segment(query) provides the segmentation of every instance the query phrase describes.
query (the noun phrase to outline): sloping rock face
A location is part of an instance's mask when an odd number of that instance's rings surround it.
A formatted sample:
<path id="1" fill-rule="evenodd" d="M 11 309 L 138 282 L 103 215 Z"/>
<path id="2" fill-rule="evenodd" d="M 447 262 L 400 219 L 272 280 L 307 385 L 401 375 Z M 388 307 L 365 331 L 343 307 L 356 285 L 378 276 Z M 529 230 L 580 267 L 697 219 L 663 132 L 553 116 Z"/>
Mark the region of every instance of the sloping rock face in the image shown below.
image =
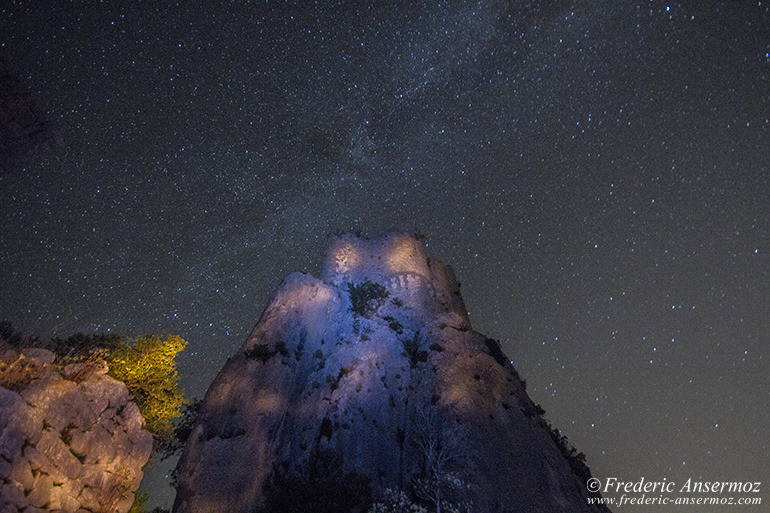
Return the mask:
<path id="1" fill-rule="evenodd" d="M 106 375 L 108 367 L 79 364 L 68 365 L 62 369 L 54 363 L 54 354 L 44 349 L 23 349 L 21 354 L 10 350 L 1 355 L 5 368 L 0 389 L 0 510 L 4 513 L 29 512 L 127 512 L 133 501 L 133 493 L 138 487 L 142 477 L 141 467 L 148 461 L 152 447 L 152 435 L 143 428 L 144 420 L 135 404 L 131 402 L 125 385 Z"/>
<path id="2" fill-rule="evenodd" d="M 439 459 L 447 465 L 441 470 L 461 491 L 462 499 L 478 512 L 515 511 L 603 511 L 587 505 L 586 479 L 591 475 L 580 458 L 574 456 L 540 416 L 513 367 L 497 343 L 472 330 L 452 268 L 426 256 L 421 240 L 395 231 L 372 241 L 349 234 L 333 238 L 326 252 L 321 280 L 299 272 L 285 278 L 240 351 L 228 360 L 207 393 L 195 427 L 179 464 L 175 513 L 206 511 L 251 512 L 264 504 L 266 487 L 275 471 L 301 473 L 316 453 L 330 450 L 339 455 L 346 471 L 353 470 L 369 476 L 374 490 L 397 489 L 416 494 L 415 485 Z"/>

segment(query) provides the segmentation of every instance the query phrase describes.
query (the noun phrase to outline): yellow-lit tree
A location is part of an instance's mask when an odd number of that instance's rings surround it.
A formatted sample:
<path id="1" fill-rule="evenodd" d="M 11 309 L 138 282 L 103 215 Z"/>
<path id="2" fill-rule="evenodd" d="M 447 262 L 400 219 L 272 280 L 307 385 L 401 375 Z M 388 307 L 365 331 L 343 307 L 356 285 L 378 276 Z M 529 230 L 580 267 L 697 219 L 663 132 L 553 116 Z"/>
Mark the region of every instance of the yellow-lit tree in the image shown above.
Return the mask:
<path id="1" fill-rule="evenodd" d="M 147 429 L 156 437 L 156 450 L 165 447 L 174 437 L 174 419 L 180 416 L 185 400 L 181 389 L 175 363 L 175 357 L 188 344 L 181 337 L 170 335 L 154 335 L 142 335 L 130 343 L 122 342 L 111 347 L 106 354 L 106 360 L 109 367 L 109 374 L 126 385 L 145 420 Z"/>

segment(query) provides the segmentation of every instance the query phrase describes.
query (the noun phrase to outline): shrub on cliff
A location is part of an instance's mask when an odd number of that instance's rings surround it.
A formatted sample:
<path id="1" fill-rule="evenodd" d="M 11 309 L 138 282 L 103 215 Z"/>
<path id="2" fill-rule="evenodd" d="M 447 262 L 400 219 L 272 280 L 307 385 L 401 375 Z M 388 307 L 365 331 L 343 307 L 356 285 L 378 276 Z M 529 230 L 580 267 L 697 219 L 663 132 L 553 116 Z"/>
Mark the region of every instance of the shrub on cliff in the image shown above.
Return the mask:
<path id="1" fill-rule="evenodd" d="M 145 419 L 147 429 L 155 436 L 160 446 L 165 446 L 174 436 L 174 419 L 180 416 L 185 400 L 180 386 L 174 357 L 188 344 L 181 337 L 170 335 L 144 335 L 129 343 L 123 341 L 109 352 L 106 359 L 109 367 L 109 374 L 118 380 L 124 382 Z"/>
<path id="2" fill-rule="evenodd" d="M 411 499 L 401 490 L 387 489 L 381 493 L 381 497 L 371 506 L 367 513 L 428 513 L 428 509 L 421 505 L 413 503 Z"/>
<path id="3" fill-rule="evenodd" d="M 369 317 L 382 303 L 388 297 L 389 293 L 385 287 L 377 283 L 367 280 L 359 285 L 348 284 L 348 291 L 350 295 L 351 306 L 350 310 L 355 314 L 365 317 Z"/>

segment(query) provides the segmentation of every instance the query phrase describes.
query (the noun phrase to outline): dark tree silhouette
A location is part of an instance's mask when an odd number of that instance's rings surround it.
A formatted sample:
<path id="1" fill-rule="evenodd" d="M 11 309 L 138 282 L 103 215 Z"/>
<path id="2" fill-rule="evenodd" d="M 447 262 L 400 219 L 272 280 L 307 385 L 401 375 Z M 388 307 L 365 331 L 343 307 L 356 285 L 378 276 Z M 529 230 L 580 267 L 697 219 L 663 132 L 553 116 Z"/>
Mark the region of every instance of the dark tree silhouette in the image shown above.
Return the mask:
<path id="1" fill-rule="evenodd" d="M 20 168 L 35 158 L 63 142 L 61 135 L 54 125 L 45 119 L 44 115 L 38 110 L 22 83 L 4 56 L 0 55 L 0 173 L 6 173 Z"/>
<path id="2" fill-rule="evenodd" d="M 469 485 L 463 470 L 467 471 L 467 463 L 466 450 L 464 442 L 467 438 L 463 428 L 456 423 L 443 416 L 434 408 L 424 407 L 416 411 L 414 431 L 409 438 L 418 455 L 422 468 L 422 473 L 414 479 L 414 491 L 417 497 L 425 503 L 430 504 L 436 513 L 440 513 L 447 507 L 454 511 L 470 511 L 471 505 L 463 501 Z"/>

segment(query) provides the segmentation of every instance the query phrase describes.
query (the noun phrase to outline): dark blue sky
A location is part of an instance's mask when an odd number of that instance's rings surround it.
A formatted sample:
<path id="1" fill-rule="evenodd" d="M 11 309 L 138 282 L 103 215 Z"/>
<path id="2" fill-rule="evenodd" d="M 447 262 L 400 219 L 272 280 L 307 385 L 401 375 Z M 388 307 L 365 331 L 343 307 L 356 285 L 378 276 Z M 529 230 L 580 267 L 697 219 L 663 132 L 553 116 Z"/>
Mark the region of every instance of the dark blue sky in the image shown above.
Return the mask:
<path id="1" fill-rule="evenodd" d="M 55 150 L 0 178 L 0 316 L 25 331 L 48 335 L 110 330 L 129 335 L 162 330 L 183 336 L 190 344 L 181 359 L 182 380 L 190 395 L 201 396 L 227 357 L 241 345 L 275 287 L 294 269 L 318 274 L 327 234 L 350 229 L 373 235 L 392 227 L 420 231 L 427 236 L 428 252 L 455 267 L 475 329 L 498 339 L 550 419 L 583 452 L 597 477 L 758 481 L 767 475 L 768 454 L 770 281 L 768 219 L 770 16 L 766 4 L 754 2 L 458 2 L 401 8 L 388 2 L 203 4 L 107 4 L 15 2 L 0 7 L 0 49 L 42 111 L 58 126 L 65 143 Z M 165 468 L 149 469 L 143 488 L 164 504 L 172 492 L 162 482 Z"/>

